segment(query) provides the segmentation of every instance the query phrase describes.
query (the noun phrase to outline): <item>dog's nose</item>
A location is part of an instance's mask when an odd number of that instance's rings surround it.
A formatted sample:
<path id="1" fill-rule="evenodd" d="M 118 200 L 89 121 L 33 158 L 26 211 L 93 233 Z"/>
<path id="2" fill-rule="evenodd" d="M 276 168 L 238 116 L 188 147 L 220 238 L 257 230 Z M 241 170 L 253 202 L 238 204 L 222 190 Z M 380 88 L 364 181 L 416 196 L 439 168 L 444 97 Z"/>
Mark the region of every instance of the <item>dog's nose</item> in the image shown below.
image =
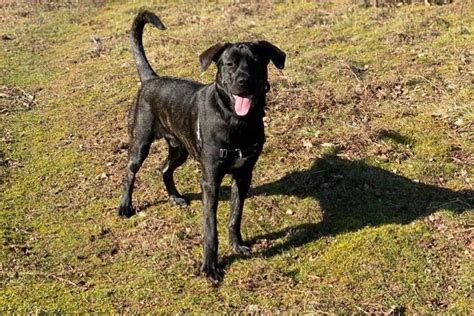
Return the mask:
<path id="1" fill-rule="evenodd" d="M 237 81 L 239 85 L 243 86 L 248 85 L 250 81 L 248 77 L 242 77 L 242 76 L 238 78 Z"/>

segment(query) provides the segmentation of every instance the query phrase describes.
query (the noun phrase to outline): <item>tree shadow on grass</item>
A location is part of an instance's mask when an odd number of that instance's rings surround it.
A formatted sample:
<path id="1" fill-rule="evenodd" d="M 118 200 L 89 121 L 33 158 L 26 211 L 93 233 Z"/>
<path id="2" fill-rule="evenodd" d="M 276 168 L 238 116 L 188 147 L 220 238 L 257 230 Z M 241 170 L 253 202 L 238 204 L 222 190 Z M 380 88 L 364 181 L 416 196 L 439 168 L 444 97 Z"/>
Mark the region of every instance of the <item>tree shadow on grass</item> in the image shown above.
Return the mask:
<path id="1" fill-rule="evenodd" d="M 324 214 L 323 221 L 316 223 L 304 223 L 253 237 L 248 243 L 253 244 L 260 240 L 275 240 L 287 236 L 284 242 L 270 247 L 253 255 L 267 257 L 271 257 L 293 248 L 299 247 L 315 240 L 323 236 L 335 235 L 346 232 L 358 230 L 365 227 L 374 227 L 386 224 L 407 224 L 417 219 L 428 215 L 440 209 L 447 209 L 459 213 L 472 208 L 474 201 L 474 190 L 455 191 L 431 185 L 420 183 L 376 167 L 370 166 L 362 161 L 353 161 L 342 159 L 333 154 L 315 160 L 312 166 L 307 170 L 291 172 L 280 179 L 257 187 L 252 190 L 251 195 L 282 195 L 295 196 L 301 198 L 311 197 L 318 200 Z M 239 257 L 235 255 L 223 257 L 223 266 L 227 267 Z"/>

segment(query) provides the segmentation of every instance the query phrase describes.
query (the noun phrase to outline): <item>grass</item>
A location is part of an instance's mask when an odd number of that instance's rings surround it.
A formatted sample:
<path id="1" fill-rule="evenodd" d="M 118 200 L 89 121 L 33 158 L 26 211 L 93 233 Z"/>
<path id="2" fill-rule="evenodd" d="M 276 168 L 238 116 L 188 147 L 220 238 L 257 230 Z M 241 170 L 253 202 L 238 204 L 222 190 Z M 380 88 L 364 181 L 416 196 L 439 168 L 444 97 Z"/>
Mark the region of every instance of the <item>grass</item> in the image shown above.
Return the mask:
<path id="1" fill-rule="evenodd" d="M 201 257 L 201 211 L 198 163 L 189 161 L 176 173 L 178 187 L 194 201 L 186 211 L 169 205 L 157 166 L 164 157 L 164 143 L 156 143 L 138 176 L 135 204 L 140 214 L 126 221 L 115 215 L 126 161 L 126 113 L 135 96 L 138 80 L 127 38 L 132 18 L 143 4 L 118 2 L 89 5 L 19 4 L 2 6 L 0 63 L 1 67 L 1 201 L 0 310 L 19 313 L 122 312 L 138 313 L 277 312 L 431 314 L 468 314 L 474 309 L 472 296 L 473 272 L 473 160 L 472 135 L 473 123 L 472 56 L 474 39 L 473 5 L 462 0 L 446 6 L 409 5 L 396 8 L 365 8 L 348 1 L 243 4 L 146 2 L 147 8 L 159 14 L 168 29 L 164 32 L 146 28 L 145 47 L 157 73 L 212 82 L 214 72 L 199 73 L 198 54 L 217 41 L 268 39 L 288 53 L 287 68 L 281 72 L 270 66 L 271 86 L 266 122 L 267 144 L 254 173 L 253 187 L 245 208 L 243 231 L 255 254 L 248 259 L 235 256 L 226 243 L 226 218 L 228 214 L 229 178 L 224 181 L 219 209 L 220 260 L 226 272 L 222 284 L 216 288 L 197 275 Z M 91 36 L 101 37 L 101 48 L 93 47 Z"/>

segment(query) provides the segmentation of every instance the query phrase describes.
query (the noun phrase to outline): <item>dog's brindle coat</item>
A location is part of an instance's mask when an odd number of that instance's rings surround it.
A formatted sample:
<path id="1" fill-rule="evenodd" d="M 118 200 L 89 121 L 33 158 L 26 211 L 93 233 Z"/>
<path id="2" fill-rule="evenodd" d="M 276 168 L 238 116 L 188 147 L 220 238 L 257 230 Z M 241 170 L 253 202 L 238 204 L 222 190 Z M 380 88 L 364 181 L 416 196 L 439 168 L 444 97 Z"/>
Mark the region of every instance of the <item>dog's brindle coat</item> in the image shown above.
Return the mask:
<path id="1" fill-rule="evenodd" d="M 219 187 L 225 174 L 231 174 L 233 178 L 231 197 L 231 208 L 229 224 L 229 243 L 238 254 L 249 254 L 251 249 L 243 244 L 240 228 L 244 201 L 250 185 L 254 166 L 260 154 L 265 140 L 263 120 L 265 105 L 265 96 L 269 86 L 267 80 L 267 66 L 270 60 L 281 70 L 284 66 L 286 54 L 273 45 L 265 41 L 225 44 L 219 43 L 211 47 L 199 56 L 202 70 L 206 70 L 213 61 L 217 64 L 218 70 L 215 83 L 205 85 L 191 80 L 158 76 L 151 67 L 145 55 L 142 42 L 142 35 L 145 24 L 150 23 L 160 29 L 166 29 L 158 17 L 151 12 L 143 11 L 138 14 L 133 23 L 131 31 L 131 43 L 137 68 L 142 84 L 139 90 L 136 102 L 129 112 L 129 160 L 124 182 L 123 194 L 118 211 L 120 215 L 128 217 L 134 214 L 132 206 L 132 194 L 135 176 L 149 152 L 151 143 L 156 139 L 165 138 L 169 147 L 169 154 L 162 167 L 163 179 L 171 201 L 181 206 L 185 206 L 189 203 L 176 189 L 173 178 L 173 172 L 186 161 L 189 153 L 200 162 L 202 169 L 202 189 L 204 240 L 204 257 L 201 271 L 214 281 L 218 280 L 222 277 L 217 262 L 218 241 L 216 216 Z M 247 112 L 242 115 L 242 106 L 244 99 L 247 103 Z M 240 105 L 236 105 L 236 99 L 240 99 Z"/>

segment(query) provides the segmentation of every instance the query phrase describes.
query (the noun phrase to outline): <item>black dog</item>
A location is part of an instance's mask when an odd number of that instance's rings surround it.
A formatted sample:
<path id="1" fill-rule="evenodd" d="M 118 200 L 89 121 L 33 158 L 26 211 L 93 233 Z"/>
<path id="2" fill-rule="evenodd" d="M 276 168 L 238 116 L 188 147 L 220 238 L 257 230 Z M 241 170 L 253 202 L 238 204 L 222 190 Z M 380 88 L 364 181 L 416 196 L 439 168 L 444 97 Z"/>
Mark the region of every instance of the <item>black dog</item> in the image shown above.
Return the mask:
<path id="1" fill-rule="evenodd" d="M 185 206 L 189 203 L 176 189 L 173 178 L 173 172 L 186 161 L 189 153 L 202 164 L 202 188 L 204 239 L 204 258 L 201 271 L 213 280 L 219 280 L 221 276 L 217 260 L 218 242 L 216 216 L 219 187 L 225 174 L 233 174 L 229 228 L 229 240 L 232 247 L 238 254 L 249 254 L 251 249 L 243 244 L 240 229 L 244 201 L 250 185 L 254 166 L 261 152 L 265 140 L 263 120 L 266 101 L 265 97 L 269 87 L 267 79 L 267 66 L 271 60 L 277 68 L 283 69 L 285 61 L 286 54 L 270 43 L 265 41 L 225 44 L 219 43 L 211 47 L 199 56 L 202 70 L 206 70 L 213 61 L 217 64 L 218 70 L 215 83 L 206 85 L 189 80 L 158 76 L 152 69 L 145 55 L 142 40 L 143 29 L 146 23 L 150 23 L 162 30 L 166 29 L 157 16 L 150 12 L 145 11 L 138 14 L 133 23 L 131 31 L 131 44 L 142 85 L 138 93 L 136 103 L 129 111 L 129 160 L 126 174 L 124 178 L 124 191 L 118 211 L 120 215 L 128 217 L 134 214 L 131 201 L 133 186 L 136 174 L 148 154 L 151 143 L 156 139 L 165 138 L 169 147 L 169 154 L 162 168 L 164 182 L 171 201 L 179 206 Z"/>

